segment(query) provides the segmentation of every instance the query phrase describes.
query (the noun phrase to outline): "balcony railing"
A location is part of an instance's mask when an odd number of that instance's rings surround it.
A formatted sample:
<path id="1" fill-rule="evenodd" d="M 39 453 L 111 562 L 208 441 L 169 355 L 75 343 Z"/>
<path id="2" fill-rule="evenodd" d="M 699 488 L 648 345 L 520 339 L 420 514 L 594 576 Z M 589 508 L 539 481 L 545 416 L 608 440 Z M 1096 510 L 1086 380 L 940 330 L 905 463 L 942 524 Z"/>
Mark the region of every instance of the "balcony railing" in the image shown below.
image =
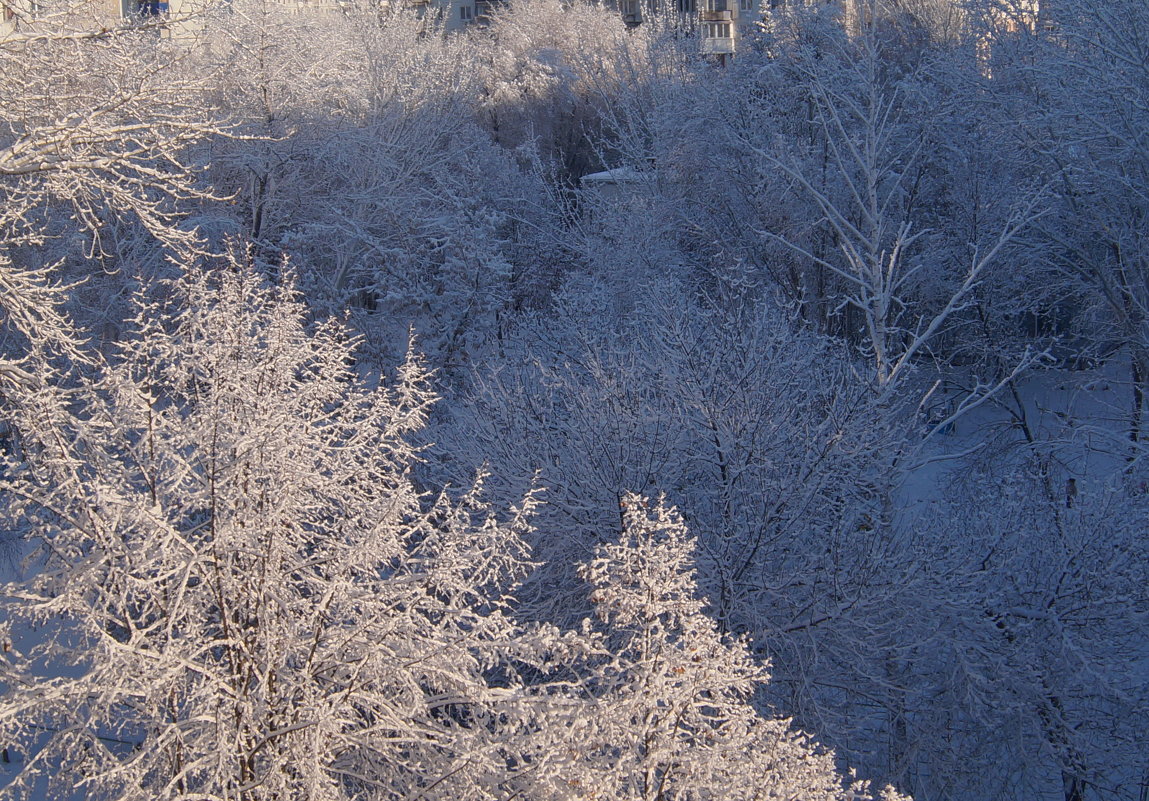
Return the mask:
<path id="1" fill-rule="evenodd" d="M 735 45 L 735 40 L 732 38 L 703 38 L 700 44 L 700 53 L 707 55 L 727 55 L 734 54 L 736 50 Z"/>

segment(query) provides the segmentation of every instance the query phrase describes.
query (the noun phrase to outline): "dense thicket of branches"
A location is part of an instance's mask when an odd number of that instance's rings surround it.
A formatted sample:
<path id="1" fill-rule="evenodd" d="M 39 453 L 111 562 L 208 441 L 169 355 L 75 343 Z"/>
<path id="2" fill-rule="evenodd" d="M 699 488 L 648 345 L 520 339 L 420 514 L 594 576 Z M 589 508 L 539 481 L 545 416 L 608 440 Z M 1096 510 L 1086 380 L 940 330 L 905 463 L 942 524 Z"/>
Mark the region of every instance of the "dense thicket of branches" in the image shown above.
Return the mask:
<path id="1" fill-rule="evenodd" d="M 1149 636 L 1149 465 L 1149 65 L 1149 11 L 1141 0 L 1029 3 L 886 0 L 782 5 L 741 38 L 739 56 L 722 67 L 698 55 L 692 26 L 656 13 L 632 29 L 609 7 L 530 0 L 502 4 L 487 23 L 445 35 L 429 17 L 381 4 L 303 11 L 268 0 L 236 0 L 171 18 L 124 23 L 85 3 L 16 4 L 0 31 L 0 488 L 10 562 L 0 603 L 0 792 L 120 798 L 860 798 L 868 786 L 838 779 L 848 767 L 926 799 L 1142 799 L 1149 790 Z M 781 713 L 835 751 L 813 745 Z"/>

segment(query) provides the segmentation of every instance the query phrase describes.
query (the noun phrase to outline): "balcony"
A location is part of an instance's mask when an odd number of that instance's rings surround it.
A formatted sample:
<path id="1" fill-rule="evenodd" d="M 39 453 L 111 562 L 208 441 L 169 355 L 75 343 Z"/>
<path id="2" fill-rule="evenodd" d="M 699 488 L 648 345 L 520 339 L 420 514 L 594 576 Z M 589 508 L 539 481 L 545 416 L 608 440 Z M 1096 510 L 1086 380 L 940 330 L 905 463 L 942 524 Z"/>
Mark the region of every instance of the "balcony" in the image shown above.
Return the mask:
<path id="1" fill-rule="evenodd" d="M 700 21 L 705 22 L 731 22 L 735 19 L 732 11 L 728 9 L 709 9 L 705 8 L 699 12 L 700 16 Z"/>
<path id="2" fill-rule="evenodd" d="M 733 23 L 726 17 L 725 19 L 707 20 L 700 23 L 701 53 L 711 55 L 733 54 L 735 50 L 735 32 Z M 729 11 L 712 11 L 701 13 L 720 14 L 729 14 Z"/>
<path id="3" fill-rule="evenodd" d="M 700 48 L 700 52 L 705 55 L 731 55 L 736 52 L 735 41 L 733 38 L 705 38 L 701 40 Z"/>

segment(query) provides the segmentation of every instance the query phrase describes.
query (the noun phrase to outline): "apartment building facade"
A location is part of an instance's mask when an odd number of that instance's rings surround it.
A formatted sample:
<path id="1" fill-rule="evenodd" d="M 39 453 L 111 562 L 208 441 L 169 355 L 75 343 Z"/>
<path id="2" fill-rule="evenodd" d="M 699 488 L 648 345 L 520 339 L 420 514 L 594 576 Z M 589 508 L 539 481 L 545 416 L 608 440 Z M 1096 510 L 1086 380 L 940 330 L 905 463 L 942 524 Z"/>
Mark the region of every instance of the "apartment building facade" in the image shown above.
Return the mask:
<path id="1" fill-rule="evenodd" d="M 186 0 L 71 0 L 68 4 L 68 15 L 97 26 L 114 24 L 126 19 L 145 21 L 161 18 L 170 13 L 178 13 Z M 60 4 L 46 2 L 42 0 L 0 0 L 0 41 L 29 27 L 36 19 L 59 10 Z"/>

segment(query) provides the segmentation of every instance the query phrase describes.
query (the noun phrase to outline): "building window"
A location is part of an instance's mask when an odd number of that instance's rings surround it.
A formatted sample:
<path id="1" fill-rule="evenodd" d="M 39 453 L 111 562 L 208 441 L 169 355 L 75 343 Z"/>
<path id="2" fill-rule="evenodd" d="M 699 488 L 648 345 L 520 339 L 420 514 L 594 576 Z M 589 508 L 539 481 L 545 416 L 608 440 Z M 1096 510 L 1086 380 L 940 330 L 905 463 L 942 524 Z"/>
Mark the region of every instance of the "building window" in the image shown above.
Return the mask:
<path id="1" fill-rule="evenodd" d="M 709 39 L 727 39 L 731 38 L 731 24 L 728 22 L 708 22 L 703 25 L 703 37 Z"/>
<path id="2" fill-rule="evenodd" d="M 729 10 L 728 0 L 705 0 L 705 7 L 707 11 L 716 12 L 724 12 Z"/>
<path id="3" fill-rule="evenodd" d="M 473 11 L 471 5 L 463 5 L 459 6 L 460 16 L 461 21 L 469 21 L 473 20 Z"/>
<path id="4" fill-rule="evenodd" d="M 747 13 L 754 12 L 757 10 L 755 0 L 739 0 L 739 11 Z"/>
<path id="5" fill-rule="evenodd" d="M 695 0 L 677 0 L 677 9 L 680 14 L 692 14 L 696 12 Z"/>
<path id="6" fill-rule="evenodd" d="M 169 8 L 168 3 L 160 0 L 139 0 L 136 4 L 136 14 L 142 17 L 156 17 L 161 16 L 167 13 Z"/>

